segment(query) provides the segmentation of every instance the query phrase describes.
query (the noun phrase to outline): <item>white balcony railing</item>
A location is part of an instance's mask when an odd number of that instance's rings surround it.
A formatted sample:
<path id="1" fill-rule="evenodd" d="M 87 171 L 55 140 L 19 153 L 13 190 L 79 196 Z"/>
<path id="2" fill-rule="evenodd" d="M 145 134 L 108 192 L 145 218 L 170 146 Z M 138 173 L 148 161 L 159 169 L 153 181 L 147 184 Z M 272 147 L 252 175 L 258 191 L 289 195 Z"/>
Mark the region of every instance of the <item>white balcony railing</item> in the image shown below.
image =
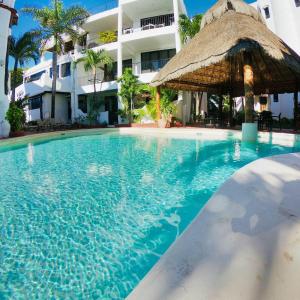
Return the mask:
<path id="1" fill-rule="evenodd" d="M 166 25 L 162 23 L 160 24 L 148 24 L 142 27 L 135 27 L 137 28 L 132 27 L 123 29 L 123 35 L 131 34 L 144 31 L 156 29 L 168 27 L 172 26 L 176 23 L 173 23 L 169 25 Z"/>

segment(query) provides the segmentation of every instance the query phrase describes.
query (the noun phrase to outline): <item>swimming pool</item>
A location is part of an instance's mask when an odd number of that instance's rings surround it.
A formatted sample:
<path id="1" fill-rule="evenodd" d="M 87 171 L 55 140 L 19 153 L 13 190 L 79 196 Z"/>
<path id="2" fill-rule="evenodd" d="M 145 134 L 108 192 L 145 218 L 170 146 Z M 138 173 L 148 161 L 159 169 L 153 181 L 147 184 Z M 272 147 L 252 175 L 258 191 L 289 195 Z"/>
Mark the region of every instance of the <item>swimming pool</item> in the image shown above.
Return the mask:
<path id="1" fill-rule="evenodd" d="M 253 144 L 243 144 L 234 136 L 222 139 L 204 138 L 187 139 L 150 136 L 123 135 L 112 133 L 64 138 L 32 143 L 20 146 L 0 147 L 0 299 L 124 299 L 195 217 L 211 196 L 235 171 L 253 160 L 267 156 L 300 151 L 300 144 L 296 142 L 286 146 L 275 145 L 269 141 Z"/>

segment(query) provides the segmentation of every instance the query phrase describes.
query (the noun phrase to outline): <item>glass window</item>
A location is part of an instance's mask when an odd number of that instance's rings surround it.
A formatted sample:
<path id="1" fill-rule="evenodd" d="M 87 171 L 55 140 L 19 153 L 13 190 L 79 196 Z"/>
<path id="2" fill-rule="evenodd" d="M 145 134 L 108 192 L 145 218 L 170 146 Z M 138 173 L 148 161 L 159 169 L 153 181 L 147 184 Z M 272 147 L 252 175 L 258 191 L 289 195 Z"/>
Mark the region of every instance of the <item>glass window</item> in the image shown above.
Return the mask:
<path id="1" fill-rule="evenodd" d="M 45 71 L 45 70 L 32 75 L 26 79 L 27 82 L 31 82 L 39 80 L 45 72 Z"/>
<path id="2" fill-rule="evenodd" d="M 42 97 L 40 96 L 35 96 L 37 97 L 30 98 L 28 104 L 29 102 L 29 110 L 31 110 L 40 109 L 41 107 L 42 101 Z"/>
<path id="3" fill-rule="evenodd" d="M 280 102 L 279 101 L 279 95 L 278 94 L 274 94 L 273 98 L 273 102 L 276 103 Z"/>
<path id="4" fill-rule="evenodd" d="M 142 73 L 152 72 L 156 72 L 158 71 L 165 66 L 168 61 L 176 54 L 176 50 L 174 49 L 166 49 L 168 50 L 155 51 L 143 53 L 141 55 L 141 63 Z"/>
<path id="5" fill-rule="evenodd" d="M 83 113 L 87 113 L 87 96 L 85 95 L 79 95 L 78 98 L 78 107 Z"/>
<path id="6" fill-rule="evenodd" d="M 295 3 L 296 7 L 300 7 L 300 0 L 295 0 Z"/>
<path id="7" fill-rule="evenodd" d="M 270 11 L 268 6 L 266 6 L 265 8 L 264 6 L 264 11 L 266 19 L 269 19 L 270 17 Z"/>
<path id="8" fill-rule="evenodd" d="M 125 69 L 128 68 L 132 68 L 132 59 L 127 59 L 129 60 L 123 60 L 123 73 Z"/>
<path id="9" fill-rule="evenodd" d="M 67 77 L 71 75 L 71 64 L 69 61 L 68 63 L 62 64 L 61 67 L 61 76 L 62 78 Z"/>

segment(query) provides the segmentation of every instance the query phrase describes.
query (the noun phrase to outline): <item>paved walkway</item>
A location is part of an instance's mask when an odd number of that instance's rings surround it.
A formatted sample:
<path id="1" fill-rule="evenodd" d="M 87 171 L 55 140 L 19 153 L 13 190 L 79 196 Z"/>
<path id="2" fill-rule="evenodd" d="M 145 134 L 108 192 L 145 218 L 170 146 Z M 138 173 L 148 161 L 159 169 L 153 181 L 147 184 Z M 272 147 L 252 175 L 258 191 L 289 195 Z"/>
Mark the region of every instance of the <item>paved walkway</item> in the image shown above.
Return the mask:
<path id="1" fill-rule="evenodd" d="M 292 154 L 258 160 L 238 171 L 219 191 L 208 203 L 200 215 L 155 266 L 128 298 L 132 300 L 222 300 L 286 300 L 300 300 L 300 154 Z"/>

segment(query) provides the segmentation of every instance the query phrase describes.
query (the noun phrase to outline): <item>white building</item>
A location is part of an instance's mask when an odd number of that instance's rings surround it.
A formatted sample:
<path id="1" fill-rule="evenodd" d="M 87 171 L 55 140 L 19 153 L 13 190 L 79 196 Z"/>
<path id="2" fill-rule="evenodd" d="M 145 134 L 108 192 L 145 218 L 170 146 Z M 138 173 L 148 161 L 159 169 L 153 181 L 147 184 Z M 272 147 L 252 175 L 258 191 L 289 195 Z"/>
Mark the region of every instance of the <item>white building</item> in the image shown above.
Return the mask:
<path id="1" fill-rule="evenodd" d="M 113 125 L 119 123 L 118 110 L 121 106 L 117 95 L 118 85 L 116 78 L 121 76 L 125 67 L 132 67 L 134 74 L 138 76 L 139 80 L 144 83 L 149 83 L 155 75 L 181 48 L 180 38 L 178 30 L 178 23 L 179 15 L 187 12 L 183 0 L 120 0 L 113 9 L 103 11 L 89 17 L 82 27 L 86 34 L 83 42 L 73 46 L 72 42 L 66 39 L 67 54 L 58 58 L 58 73 L 55 121 L 60 122 L 74 121 L 82 116 L 86 116 L 89 110 L 89 103 L 93 93 L 92 74 L 84 72 L 83 64 L 78 64 L 75 70 L 71 64 L 84 55 L 84 49 L 92 49 L 96 50 L 105 49 L 115 61 L 113 70 L 104 74 L 101 70 L 97 76 L 100 81 L 105 78 L 103 83 L 97 82 L 97 99 L 100 106 L 99 121 Z M 17 88 L 16 94 L 19 98 L 27 95 L 31 98 L 27 114 L 28 121 L 50 118 L 51 111 L 51 60 L 46 60 L 42 58 L 40 63 L 26 71 L 23 84 Z M 102 45 L 99 41 L 99 33 L 106 31 L 117 31 L 117 39 L 113 42 Z M 181 105 L 180 113 L 188 111 L 187 104 Z"/>
<path id="2" fill-rule="evenodd" d="M 252 4 L 255 8 L 259 10 L 265 19 L 267 26 L 285 42 L 296 52 L 300 55 L 300 0 L 258 0 Z M 294 116 L 294 94 L 283 94 L 279 95 L 273 95 L 269 97 L 268 104 L 268 109 L 272 111 L 276 115 L 282 114 L 282 117 L 293 118 Z M 259 102 L 256 107 L 259 108 Z M 300 101 L 300 94 L 298 98 Z"/>
<path id="3" fill-rule="evenodd" d="M 6 112 L 8 108 L 9 104 L 7 86 L 7 77 L 8 79 L 7 68 L 8 59 L 7 52 L 7 46 L 8 38 L 10 35 L 11 30 L 10 29 L 11 26 L 17 23 L 17 16 L 16 12 L 14 8 L 14 0 L 0 0 L 0 19 L 1 23 L 0 36 L 0 137 L 7 137 L 9 133 L 9 125 L 5 118 Z"/>

